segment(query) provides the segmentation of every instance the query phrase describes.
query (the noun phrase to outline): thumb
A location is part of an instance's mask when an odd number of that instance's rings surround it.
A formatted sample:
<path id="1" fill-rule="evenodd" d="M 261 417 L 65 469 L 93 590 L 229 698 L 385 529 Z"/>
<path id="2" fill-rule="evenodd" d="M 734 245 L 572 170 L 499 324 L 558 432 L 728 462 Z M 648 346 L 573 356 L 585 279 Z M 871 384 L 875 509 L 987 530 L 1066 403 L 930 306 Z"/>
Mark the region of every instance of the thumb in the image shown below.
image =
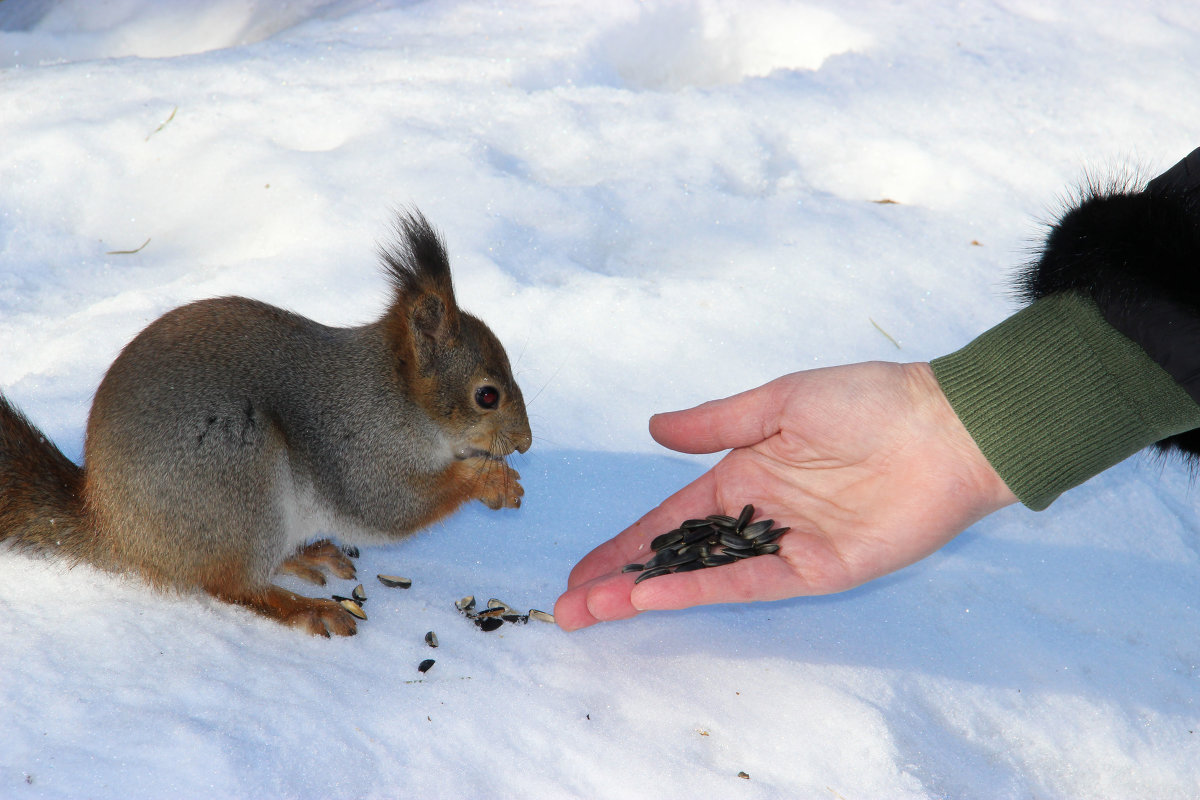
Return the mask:
<path id="1" fill-rule="evenodd" d="M 709 453 L 757 444 L 778 432 L 780 413 L 784 399 L 779 379 L 763 386 L 726 398 L 707 402 L 690 409 L 657 414 L 651 417 L 649 425 L 651 436 L 659 443 L 673 450 L 688 453 Z"/>

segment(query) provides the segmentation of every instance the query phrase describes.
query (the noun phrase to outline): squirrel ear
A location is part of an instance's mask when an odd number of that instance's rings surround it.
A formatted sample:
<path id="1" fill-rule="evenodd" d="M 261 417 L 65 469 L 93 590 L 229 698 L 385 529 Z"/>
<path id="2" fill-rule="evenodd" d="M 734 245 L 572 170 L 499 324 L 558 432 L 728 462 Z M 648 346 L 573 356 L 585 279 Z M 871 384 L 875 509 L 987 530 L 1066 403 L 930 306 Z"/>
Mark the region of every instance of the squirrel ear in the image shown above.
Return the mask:
<path id="1" fill-rule="evenodd" d="M 409 310 L 409 321 L 414 331 L 421 339 L 434 343 L 439 344 L 445 341 L 451 333 L 451 320 L 446 305 L 441 297 L 435 294 L 427 294 L 419 297 Z"/>
<path id="2" fill-rule="evenodd" d="M 414 209 L 398 216 L 395 227 L 397 236 L 389 246 L 380 247 L 379 254 L 395 290 L 395 300 L 386 317 L 393 344 L 404 363 L 408 363 L 423 371 L 429 365 L 446 342 L 456 334 L 459 324 L 459 313 L 455 299 L 447 255 L 441 238 L 419 211 Z"/>
<path id="3" fill-rule="evenodd" d="M 398 300 L 411 300 L 418 295 L 433 294 L 440 296 L 448 312 L 454 314 L 457 310 L 448 258 L 442 239 L 418 210 L 412 209 L 398 215 L 395 225 L 396 239 L 388 246 L 380 246 L 379 254 L 396 292 Z"/>

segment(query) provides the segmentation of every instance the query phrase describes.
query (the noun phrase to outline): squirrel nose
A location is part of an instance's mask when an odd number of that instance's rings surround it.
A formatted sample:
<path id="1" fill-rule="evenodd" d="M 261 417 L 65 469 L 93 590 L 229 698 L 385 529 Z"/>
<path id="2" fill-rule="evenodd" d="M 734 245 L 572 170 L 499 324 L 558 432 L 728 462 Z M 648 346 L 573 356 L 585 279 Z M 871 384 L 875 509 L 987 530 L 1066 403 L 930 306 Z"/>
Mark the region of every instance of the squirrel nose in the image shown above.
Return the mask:
<path id="1" fill-rule="evenodd" d="M 532 441 L 531 431 L 526 427 L 525 431 L 515 437 L 513 441 L 515 448 L 519 453 L 523 453 L 527 452 L 531 445 Z"/>

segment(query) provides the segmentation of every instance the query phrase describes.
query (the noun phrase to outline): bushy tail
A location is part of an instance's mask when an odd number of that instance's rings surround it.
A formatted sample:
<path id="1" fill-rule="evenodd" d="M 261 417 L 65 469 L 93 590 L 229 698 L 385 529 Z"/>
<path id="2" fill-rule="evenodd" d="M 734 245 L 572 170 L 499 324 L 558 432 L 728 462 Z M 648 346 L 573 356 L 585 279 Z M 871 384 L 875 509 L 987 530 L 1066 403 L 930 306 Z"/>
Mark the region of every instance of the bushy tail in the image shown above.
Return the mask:
<path id="1" fill-rule="evenodd" d="M 22 549 L 58 554 L 73 562 L 95 560 L 93 537 L 87 532 L 83 510 L 83 470 L 68 459 L 18 411 L 0 395 L 0 541 Z"/>

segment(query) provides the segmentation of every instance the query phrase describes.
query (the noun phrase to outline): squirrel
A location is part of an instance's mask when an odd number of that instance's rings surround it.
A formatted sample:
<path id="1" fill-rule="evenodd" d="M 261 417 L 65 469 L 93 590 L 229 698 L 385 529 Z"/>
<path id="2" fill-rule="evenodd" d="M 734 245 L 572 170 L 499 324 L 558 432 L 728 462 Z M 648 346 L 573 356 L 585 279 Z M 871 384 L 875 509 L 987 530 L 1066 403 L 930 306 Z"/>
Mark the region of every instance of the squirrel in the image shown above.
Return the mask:
<path id="1" fill-rule="evenodd" d="M 72 564 L 85 562 L 108 571 L 138 573 L 158 588 L 201 592 L 317 635 L 353 635 L 355 619 L 334 600 L 305 597 L 271 583 L 281 571 L 323 586 L 323 570 L 353 579 L 354 565 L 339 546 L 315 536 L 336 531 L 344 542 L 381 543 L 405 537 L 476 498 L 492 509 L 520 507 L 523 490 L 505 456 L 529 449 L 531 433 L 522 396 L 501 343 L 482 321 L 457 307 L 444 241 L 417 210 L 399 214 L 396 243 L 378 250 L 393 289 L 391 303 L 378 321 L 358 327 L 334 328 L 259 301 L 235 296 L 203 300 L 174 309 L 150 324 L 121 351 L 97 389 L 86 427 L 83 468 L 70 460 L 0 395 L 0 539 L 21 550 L 58 554 Z"/>

